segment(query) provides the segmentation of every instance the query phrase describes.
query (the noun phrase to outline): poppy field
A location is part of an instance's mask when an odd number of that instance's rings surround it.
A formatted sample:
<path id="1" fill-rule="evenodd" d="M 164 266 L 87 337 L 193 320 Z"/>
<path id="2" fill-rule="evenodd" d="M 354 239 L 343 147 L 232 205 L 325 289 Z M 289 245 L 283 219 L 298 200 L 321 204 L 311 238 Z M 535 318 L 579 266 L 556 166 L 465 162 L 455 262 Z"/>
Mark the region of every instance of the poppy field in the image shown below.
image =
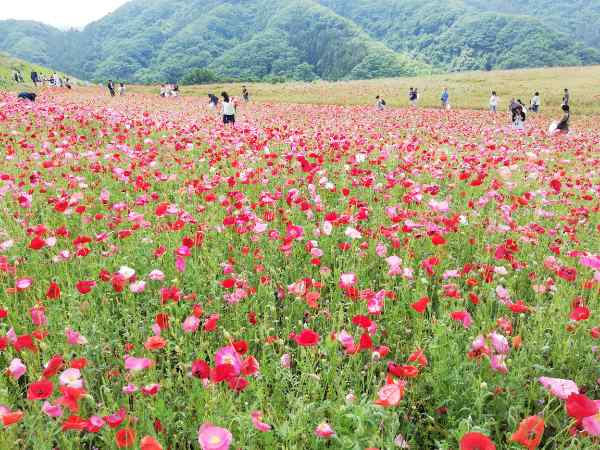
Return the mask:
<path id="1" fill-rule="evenodd" d="M 142 93 L 111 99 L 96 89 L 66 93 L 46 91 L 36 103 L 20 102 L 7 93 L 0 96 L 0 449 L 145 449 L 262 450 L 269 449 L 591 449 L 600 444 L 599 296 L 600 288 L 600 134 L 595 117 L 575 119 L 571 135 L 548 136 L 549 117 L 532 117 L 523 133 L 509 128 L 505 115 L 470 110 L 392 109 L 376 112 L 373 107 L 241 103 L 235 127 L 224 127 L 218 115 L 197 98 L 162 99 Z"/>

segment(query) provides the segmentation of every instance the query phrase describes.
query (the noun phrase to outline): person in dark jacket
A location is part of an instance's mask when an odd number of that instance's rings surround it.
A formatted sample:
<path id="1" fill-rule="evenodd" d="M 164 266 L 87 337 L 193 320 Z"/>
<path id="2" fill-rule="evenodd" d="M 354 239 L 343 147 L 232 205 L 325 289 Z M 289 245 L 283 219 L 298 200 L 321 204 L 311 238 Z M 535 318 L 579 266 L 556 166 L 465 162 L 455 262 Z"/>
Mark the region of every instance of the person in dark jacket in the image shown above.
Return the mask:
<path id="1" fill-rule="evenodd" d="M 39 81 L 39 77 L 37 72 L 36 71 L 32 71 L 30 77 L 31 75 L 31 80 L 33 83 L 36 88 Z"/>
<path id="2" fill-rule="evenodd" d="M 108 89 L 110 93 L 111 97 L 115 97 L 115 86 L 113 81 L 111 80 L 109 80 L 107 84 Z"/>
<path id="3" fill-rule="evenodd" d="M 562 106 L 563 116 L 556 126 L 556 130 L 557 130 L 561 133 L 567 134 L 569 131 L 570 113 L 570 109 L 569 105 L 564 105 Z"/>
<path id="4" fill-rule="evenodd" d="M 20 92 L 22 93 L 18 94 L 18 98 L 24 100 L 28 100 L 32 102 L 35 102 L 37 96 L 35 93 L 27 92 Z"/>

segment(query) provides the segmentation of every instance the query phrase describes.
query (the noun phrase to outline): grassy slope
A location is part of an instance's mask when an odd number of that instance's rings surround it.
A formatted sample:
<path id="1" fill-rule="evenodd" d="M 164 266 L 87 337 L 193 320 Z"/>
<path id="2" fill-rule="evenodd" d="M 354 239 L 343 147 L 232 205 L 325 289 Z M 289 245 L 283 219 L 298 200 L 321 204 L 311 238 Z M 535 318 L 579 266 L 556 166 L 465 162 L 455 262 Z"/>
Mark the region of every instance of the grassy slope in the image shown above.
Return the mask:
<path id="1" fill-rule="evenodd" d="M 405 106 L 407 102 L 407 92 L 410 86 L 417 87 L 421 93 L 420 105 L 427 107 L 439 107 L 439 97 L 444 86 L 448 86 L 451 97 L 450 102 L 453 108 L 483 109 L 487 107 L 491 91 L 496 90 L 501 98 L 500 108 L 504 109 L 512 96 L 521 98 L 527 105 L 534 91 L 538 90 L 542 96 L 543 108 L 548 112 L 553 112 L 559 109 L 562 98 L 563 90 L 566 86 L 571 90 L 573 107 L 577 114 L 600 114 L 600 66 L 533 69 L 505 71 L 455 73 L 411 78 L 342 82 L 291 83 L 272 85 L 261 83 L 248 85 L 254 101 L 263 102 L 355 105 L 373 104 L 375 96 L 380 93 L 390 106 Z M 241 84 L 182 87 L 184 95 L 205 95 L 208 91 L 218 94 L 224 89 L 236 96 L 240 95 Z M 136 87 L 141 91 L 157 90 L 157 88 Z"/>
<path id="2" fill-rule="evenodd" d="M 25 61 L 0 53 L 0 89 L 10 89 L 33 90 L 34 88 L 33 84 L 30 79 L 30 72 L 34 69 L 39 73 L 46 75 L 54 73 L 54 71 L 38 65 L 29 63 Z M 18 84 L 14 82 L 13 75 L 14 68 L 20 70 L 26 83 Z M 65 74 L 58 72 L 62 77 Z"/>

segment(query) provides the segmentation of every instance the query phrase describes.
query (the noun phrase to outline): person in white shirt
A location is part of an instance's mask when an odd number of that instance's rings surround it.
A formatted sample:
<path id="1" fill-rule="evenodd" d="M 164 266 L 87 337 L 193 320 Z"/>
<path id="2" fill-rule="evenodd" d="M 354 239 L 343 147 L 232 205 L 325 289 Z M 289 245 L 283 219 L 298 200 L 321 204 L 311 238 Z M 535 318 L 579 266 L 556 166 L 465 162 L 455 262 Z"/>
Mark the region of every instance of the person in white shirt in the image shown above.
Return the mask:
<path id="1" fill-rule="evenodd" d="M 384 99 L 382 99 L 379 95 L 377 96 L 376 97 L 376 106 L 377 110 L 382 111 L 385 109 L 386 103 Z"/>
<path id="2" fill-rule="evenodd" d="M 235 116 L 236 112 L 235 107 L 233 101 L 226 92 L 222 92 L 221 97 L 222 95 L 223 101 L 223 122 L 225 125 L 230 124 L 235 125 Z"/>
<path id="3" fill-rule="evenodd" d="M 539 112 L 541 105 L 541 101 L 539 92 L 536 92 L 531 100 L 531 111 L 535 113 Z"/>
<path id="4" fill-rule="evenodd" d="M 489 103 L 490 111 L 494 113 L 497 111 L 498 101 L 498 97 L 495 90 L 494 92 L 493 90 Z"/>

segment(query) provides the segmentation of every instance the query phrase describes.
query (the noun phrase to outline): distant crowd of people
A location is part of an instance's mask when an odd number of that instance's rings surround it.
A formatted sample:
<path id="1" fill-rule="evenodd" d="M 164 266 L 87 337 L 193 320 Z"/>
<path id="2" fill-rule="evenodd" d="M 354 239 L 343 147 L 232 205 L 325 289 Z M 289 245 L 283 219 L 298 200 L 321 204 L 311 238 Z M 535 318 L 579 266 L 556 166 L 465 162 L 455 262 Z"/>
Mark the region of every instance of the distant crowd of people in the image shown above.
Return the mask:
<path id="1" fill-rule="evenodd" d="M 160 96 L 163 97 L 175 97 L 179 96 L 179 88 L 178 84 L 162 84 L 160 88 Z"/>
<path id="2" fill-rule="evenodd" d="M 529 109 L 519 98 L 512 98 L 508 104 L 508 111 L 510 120 L 515 129 L 520 130 L 524 129 L 529 112 L 536 114 L 540 112 L 542 107 L 541 94 L 535 91 L 529 103 Z M 564 89 L 561 108 L 562 117 L 551 124 L 549 131 L 553 133 L 557 132 L 568 133 L 571 118 L 570 93 L 568 89 Z M 234 125 L 237 107 L 237 102 L 224 90 L 221 94 L 222 100 L 222 107 L 221 111 L 224 125 Z M 31 79 L 36 87 L 40 84 L 47 83 L 51 86 L 71 88 L 70 79 L 61 77 L 55 73 L 49 77 L 45 77 L 35 71 L 31 71 Z M 175 84 L 161 84 L 160 91 L 160 97 L 177 97 L 179 93 L 179 86 Z M 124 96 L 126 90 L 125 85 L 122 81 L 117 88 L 113 80 L 108 80 L 107 87 L 111 97 L 115 97 L 118 91 L 119 96 Z M 445 110 L 451 110 L 449 89 L 445 87 L 439 97 L 441 108 Z M 408 93 L 408 100 L 411 107 L 417 107 L 420 97 L 418 89 L 411 87 Z M 500 101 L 496 91 L 492 91 L 489 101 L 489 109 L 491 113 L 497 113 Z M 220 100 L 214 93 L 208 94 L 210 108 L 217 110 Z M 35 102 L 37 95 L 31 92 L 21 92 L 18 97 Z M 384 110 L 387 102 L 378 94 L 376 100 L 376 109 L 380 111 Z M 250 101 L 250 94 L 246 86 L 242 86 L 241 96 L 245 103 Z M 13 75 L 15 82 L 23 83 L 22 73 L 15 69 Z"/>
<path id="3" fill-rule="evenodd" d="M 68 89 L 72 89 L 71 81 L 68 77 L 64 77 L 64 78 L 55 72 L 52 74 L 45 75 L 34 70 L 35 71 L 31 71 L 30 78 L 35 87 L 41 86 L 58 87 L 64 87 Z M 20 78 L 22 79 L 22 75 Z"/>
<path id="4" fill-rule="evenodd" d="M 515 129 L 523 130 L 528 112 L 539 113 L 542 105 L 540 92 L 535 92 L 530 101 L 528 109 L 520 99 L 512 98 L 508 105 L 508 111 L 510 119 Z M 564 92 L 561 106 L 562 116 L 559 120 L 552 122 L 549 132 L 553 133 L 557 132 L 568 133 L 571 115 L 570 102 L 570 93 L 568 89 L 564 89 Z M 408 94 L 408 102 L 411 107 L 417 107 L 420 99 L 420 95 L 417 88 L 410 87 Z M 443 88 L 440 99 L 442 109 L 451 110 L 450 99 L 450 94 L 448 88 Z M 500 101 L 496 91 L 492 91 L 489 101 L 489 109 L 491 113 L 497 113 Z M 386 105 L 386 101 L 379 95 L 377 95 L 375 106 L 377 110 L 381 111 L 385 109 Z"/>
<path id="5" fill-rule="evenodd" d="M 108 80 L 107 86 L 109 93 L 111 97 L 115 97 L 117 93 L 117 89 L 115 84 L 112 80 Z M 119 96 L 124 96 L 126 92 L 125 84 L 122 82 L 119 83 L 118 92 Z"/>
<path id="6" fill-rule="evenodd" d="M 31 70 L 30 77 L 31 81 L 36 88 L 45 86 L 52 87 L 64 87 L 70 89 L 72 88 L 71 81 L 68 77 L 63 77 L 55 72 L 52 74 L 47 74 L 39 73 L 35 70 Z M 12 77 L 15 83 L 19 84 L 26 83 L 22 73 L 19 69 L 13 69 Z"/>

